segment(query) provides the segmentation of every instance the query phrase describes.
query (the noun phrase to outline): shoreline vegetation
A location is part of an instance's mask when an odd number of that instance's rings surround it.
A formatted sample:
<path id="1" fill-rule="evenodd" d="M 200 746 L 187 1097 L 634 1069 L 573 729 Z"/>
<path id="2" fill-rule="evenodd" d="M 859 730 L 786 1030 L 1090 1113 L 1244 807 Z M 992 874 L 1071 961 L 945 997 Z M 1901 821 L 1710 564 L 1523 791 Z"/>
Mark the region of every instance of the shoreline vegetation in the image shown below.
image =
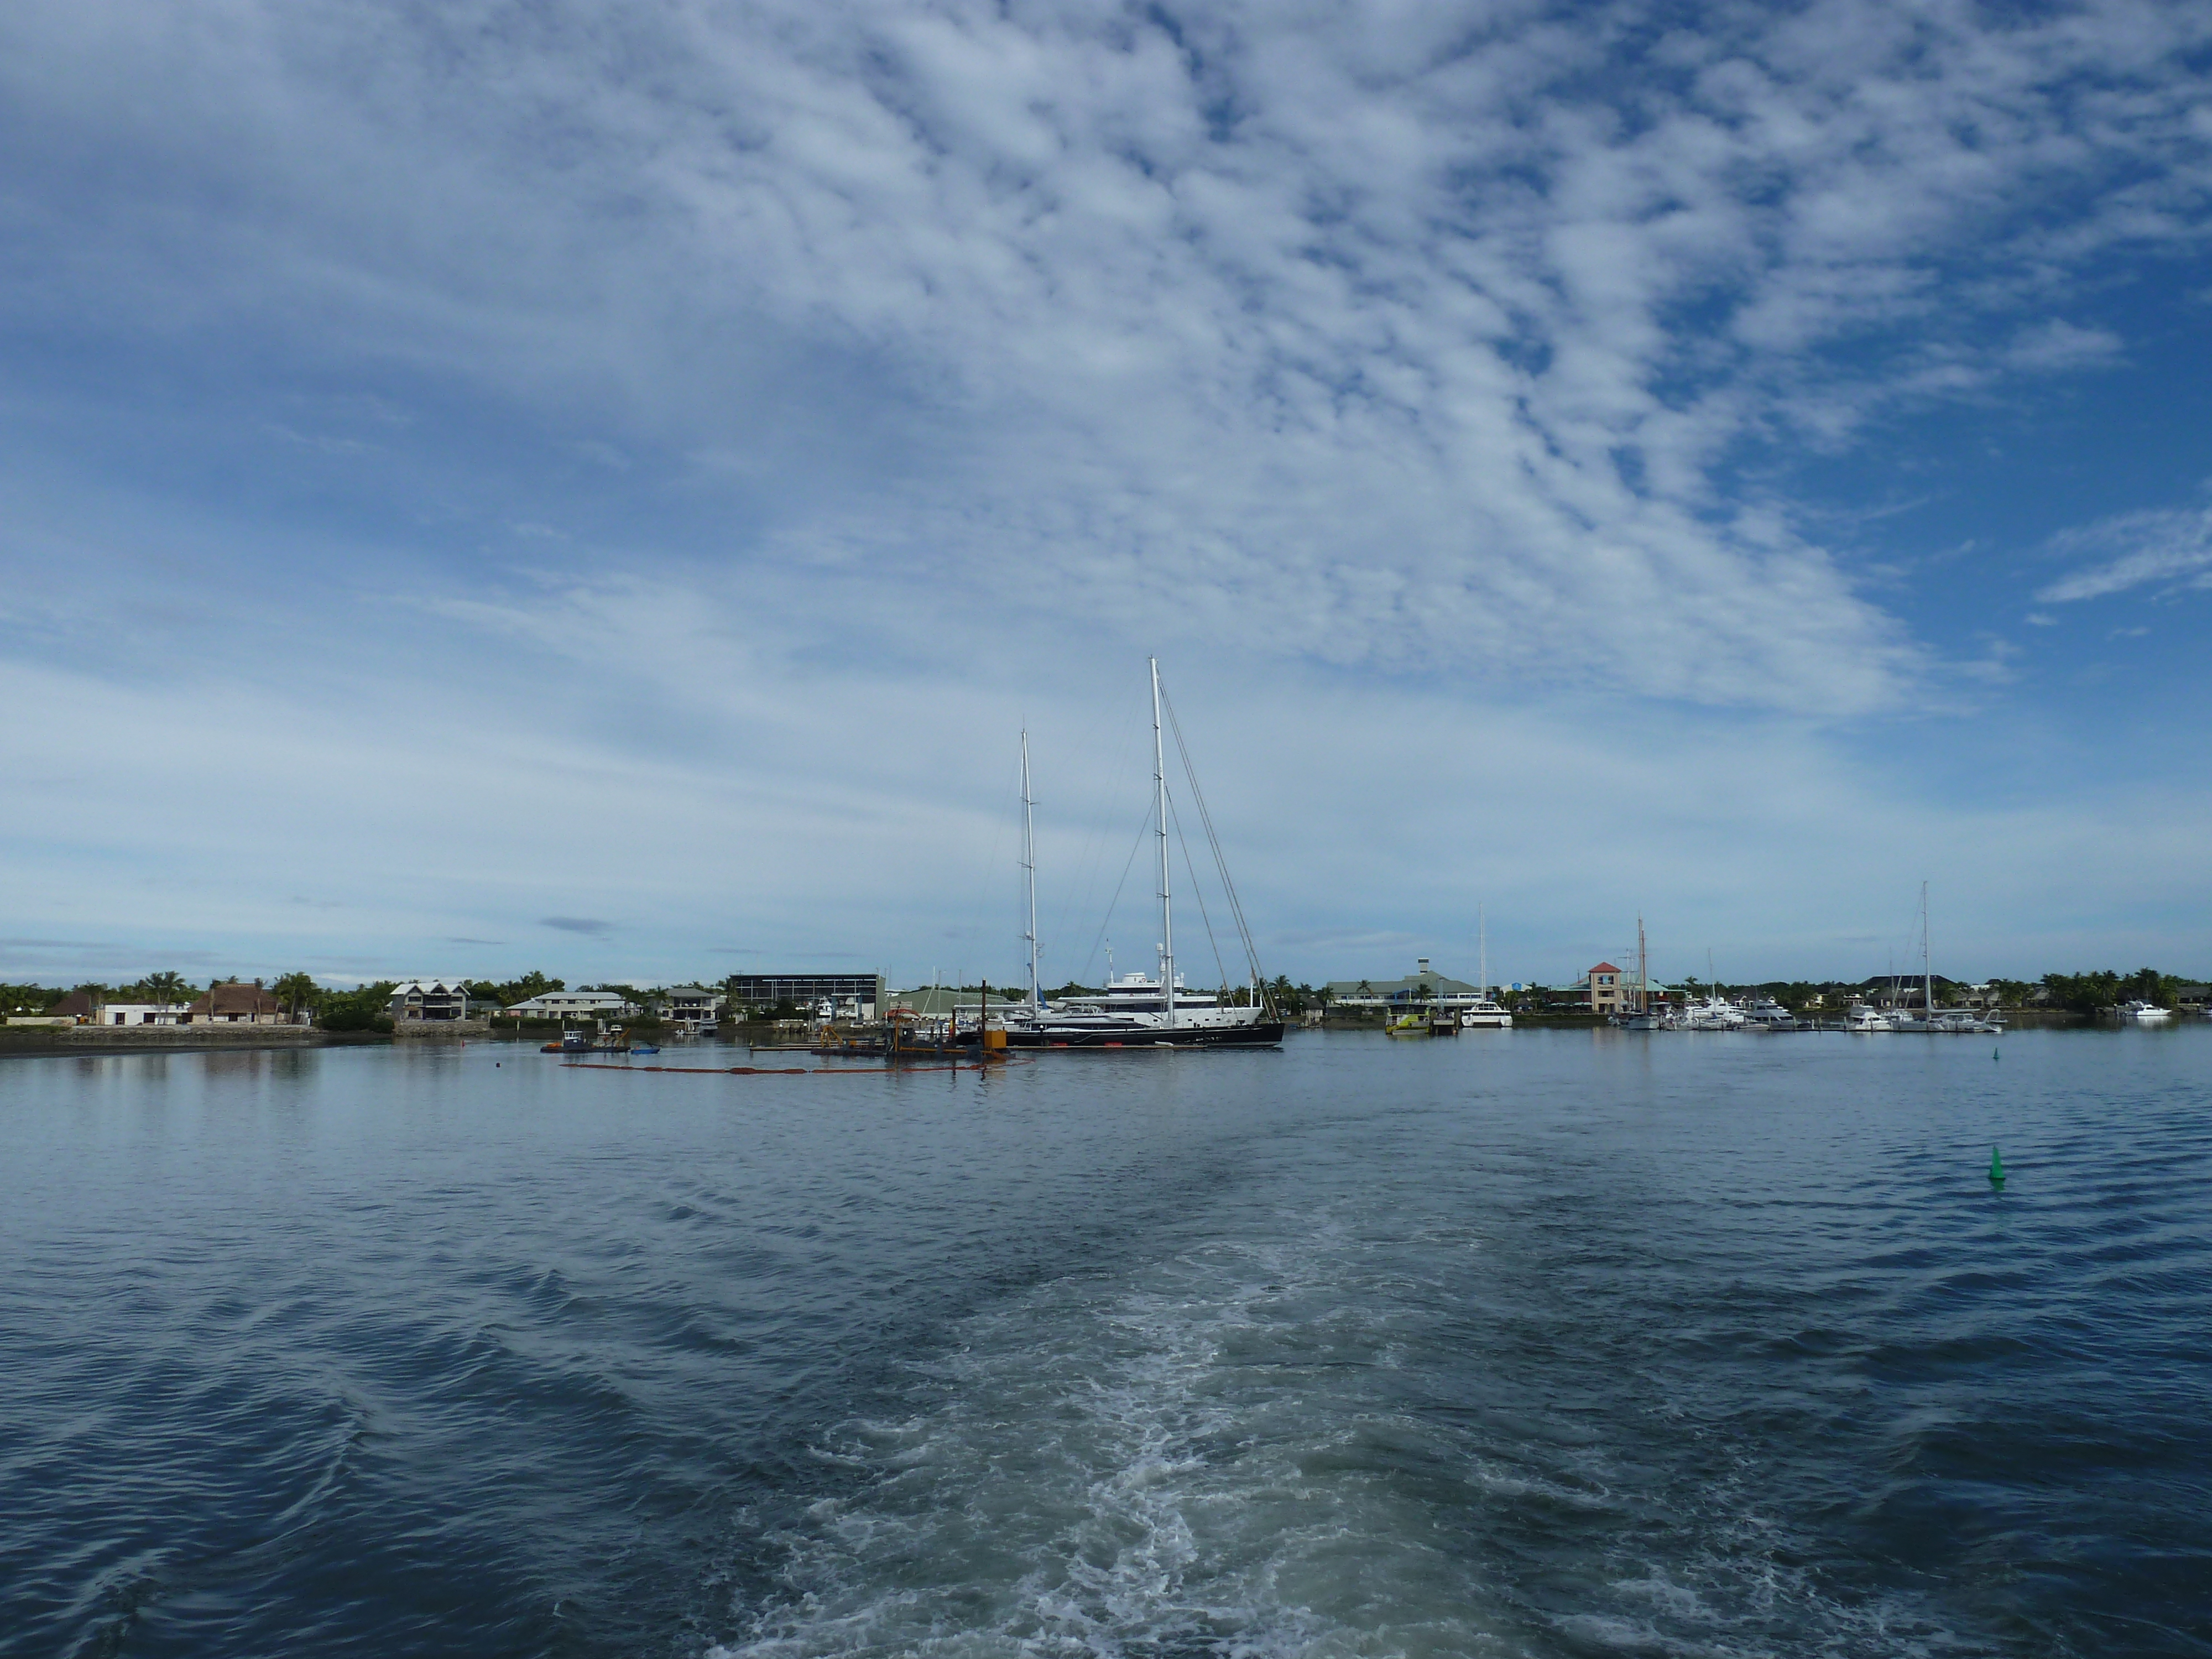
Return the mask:
<path id="1" fill-rule="evenodd" d="M 472 1018 L 395 1025 L 387 1009 L 397 980 L 376 980 L 349 988 L 324 987 L 306 973 L 287 973 L 264 987 L 289 1012 L 284 1022 L 196 1022 L 192 1024 L 16 1024 L 0 1026 L 0 1054 L 197 1052 L 212 1048 L 310 1048 L 398 1040 L 498 1040 L 533 1042 L 562 1031 L 561 1021 L 501 1017 L 507 1008 L 567 986 L 540 970 L 503 982 L 469 981 Z M 2052 1029 L 2100 1024 L 2116 1006 L 2132 999 L 2172 1009 L 2203 995 L 2203 988 L 2148 967 L 2136 972 L 2048 973 L 2040 980 L 1991 980 L 1982 985 L 1936 977 L 1937 1005 L 1956 1005 L 1968 994 L 2004 1013 L 2008 1024 Z M 1838 1013 L 1856 1000 L 1917 1002 L 1920 986 L 1881 975 L 1856 982 L 1775 982 L 1710 988 L 1692 976 L 1674 988 L 1691 999 L 1717 992 L 1770 998 L 1797 1015 Z M 64 1000 L 180 1006 L 198 991 L 177 973 L 151 973 L 133 984 L 67 987 L 0 983 L 0 1014 L 42 1018 Z M 1285 1018 L 1340 1030 L 1376 1028 L 1425 1004 L 1417 996 L 1403 1005 L 1337 1005 L 1329 992 L 1279 975 L 1264 993 Z M 1527 986 L 1494 992 L 1521 1024 L 1560 1030 L 1606 1024 L 1606 1016 L 1574 1004 L 1579 987 Z M 782 1001 L 774 1006 L 732 1006 L 720 1023 L 726 1041 L 786 1041 L 806 1012 Z M 594 983 L 586 991 L 611 991 L 638 1011 L 621 1023 L 632 1037 L 655 1042 L 668 1035 L 653 988 Z M 1047 999 L 1095 995 L 1098 988 L 1070 982 L 1044 991 Z M 1247 986 L 1221 990 L 1223 1000 L 1240 1007 L 1253 997 Z M 981 984 L 963 984 L 948 991 L 982 996 Z M 1012 1006 L 1003 991 L 990 991 L 993 1005 Z"/>
<path id="2" fill-rule="evenodd" d="M 266 994 L 287 1011 L 282 1023 L 42 1024 L 0 1025 L 0 1054 L 126 1053 L 249 1048 L 287 1048 L 382 1042 L 473 1038 L 534 1042 L 561 1032 L 562 1021 L 502 1018 L 505 1009 L 567 986 L 559 979 L 537 969 L 507 981 L 468 981 L 471 1018 L 396 1024 L 387 1008 L 398 981 L 375 981 L 347 988 L 323 986 L 302 971 L 266 981 Z M 2039 982 L 1994 979 L 1980 986 L 1936 977 L 1938 1006 L 1973 1000 L 2002 1012 L 2014 1027 L 2053 1028 L 2100 1024 L 2117 1005 L 2134 1000 L 2172 1009 L 2203 996 L 2203 988 L 2148 966 L 2128 976 L 2112 970 L 2045 975 Z M 86 984 L 70 988 L 0 983 L 0 1015 L 37 1019 L 70 999 L 72 1007 L 113 1003 L 182 1007 L 198 990 L 174 972 L 158 972 L 128 985 Z M 1717 992 L 1769 998 L 1799 1016 L 1841 1012 L 1854 1000 L 1881 1003 L 1899 1000 L 1901 983 L 1884 975 L 1857 981 L 1780 981 L 1714 988 L 1689 976 L 1674 991 L 1692 999 Z M 1347 1006 L 1333 1000 L 1330 991 L 1279 977 L 1265 988 L 1266 995 L 1285 1017 L 1338 1030 L 1376 1028 L 1424 1003 Z M 1495 998 L 1523 1024 L 1556 1029 L 1604 1025 L 1607 1016 L 1574 1004 L 1578 987 L 1496 988 Z M 735 1042 L 786 1039 L 808 1012 L 787 1002 L 770 1006 L 734 1006 L 724 1015 L 722 1031 Z M 637 1011 L 621 1023 L 633 1037 L 658 1042 L 670 1030 L 659 1016 L 657 988 L 609 983 L 579 988 L 614 993 Z M 1097 994 L 1097 988 L 1071 982 L 1042 993 L 1054 999 Z M 1231 1006 L 1248 1004 L 1251 991 L 1241 986 L 1219 994 Z M 1918 983 L 1903 987 L 1904 1000 L 1917 1003 Z M 981 984 L 942 988 L 981 996 Z M 218 978 L 208 987 L 241 986 L 243 981 Z M 1003 991 L 993 991 L 990 1000 L 1006 1006 Z"/>

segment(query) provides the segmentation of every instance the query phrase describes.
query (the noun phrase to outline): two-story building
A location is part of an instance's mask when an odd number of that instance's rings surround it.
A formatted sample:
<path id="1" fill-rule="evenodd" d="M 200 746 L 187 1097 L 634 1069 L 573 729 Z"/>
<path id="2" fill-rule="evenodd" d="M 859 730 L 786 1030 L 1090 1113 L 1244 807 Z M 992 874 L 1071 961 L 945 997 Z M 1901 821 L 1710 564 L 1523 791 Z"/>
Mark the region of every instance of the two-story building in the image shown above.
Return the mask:
<path id="1" fill-rule="evenodd" d="M 1626 978 L 1620 969 L 1608 962 L 1601 962 L 1589 970 L 1580 988 L 1577 1000 L 1585 1004 L 1593 1014 L 1610 1016 L 1634 1010 L 1634 981 L 1623 982 Z"/>
<path id="2" fill-rule="evenodd" d="M 470 1017 L 470 996 L 465 981 L 454 977 L 411 979 L 395 987 L 388 1004 L 388 1013 L 396 1021 L 463 1021 Z"/>
<path id="3" fill-rule="evenodd" d="M 668 988 L 659 994 L 661 1017 L 669 1024 L 683 1030 L 706 1030 L 718 1027 L 727 1000 L 724 992 L 694 984 Z"/>
<path id="4" fill-rule="evenodd" d="M 501 1017 L 522 1020 L 589 1021 L 598 1019 L 616 1020 L 635 1018 L 641 1011 L 616 993 L 599 991 L 568 991 L 548 992 L 510 1006 L 501 1012 Z"/>

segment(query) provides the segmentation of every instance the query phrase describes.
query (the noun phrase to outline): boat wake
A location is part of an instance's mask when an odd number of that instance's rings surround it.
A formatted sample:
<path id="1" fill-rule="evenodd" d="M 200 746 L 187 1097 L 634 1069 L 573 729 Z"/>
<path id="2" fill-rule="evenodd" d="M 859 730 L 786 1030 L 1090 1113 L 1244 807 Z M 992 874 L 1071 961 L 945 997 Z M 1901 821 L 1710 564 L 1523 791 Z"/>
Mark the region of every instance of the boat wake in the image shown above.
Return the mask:
<path id="1" fill-rule="evenodd" d="M 1382 1242 L 1311 1221 L 1295 1242 L 1212 1244 L 1146 1267 L 1135 1281 L 1074 1278 L 1043 1285 L 959 1329 L 957 1347 L 917 1367 L 895 1418 L 848 1422 L 818 1453 L 826 1492 L 781 1530 L 753 1540 L 773 1589 L 728 1610 L 736 1627 L 708 1659 L 783 1659 L 904 1654 L 1138 1656 L 1765 1651 L 1801 1644 L 1837 1653 L 1941 1652 L 1952 1645 L 1922 1611 L 1865 1597 L 1850 1606 L 1823 1595 L 1795 1541 L 1759 1512 L 1754 1472 L 1726 1456 L 1693 1504 L 1655 1505 L 1601 1424 L 1516 1432 L 1528 1404 L 1517 1398 L 1489 1413 L 1441 1407 L 1437 1378 L 1468 1370 L 1466 1308 L 1480 1286 L 1417 1265 L 1483 1254 L 1473 1236 Z M 1626 1433 L 1682 1443 L 1696 1433 L 1634 1412 Z"/>

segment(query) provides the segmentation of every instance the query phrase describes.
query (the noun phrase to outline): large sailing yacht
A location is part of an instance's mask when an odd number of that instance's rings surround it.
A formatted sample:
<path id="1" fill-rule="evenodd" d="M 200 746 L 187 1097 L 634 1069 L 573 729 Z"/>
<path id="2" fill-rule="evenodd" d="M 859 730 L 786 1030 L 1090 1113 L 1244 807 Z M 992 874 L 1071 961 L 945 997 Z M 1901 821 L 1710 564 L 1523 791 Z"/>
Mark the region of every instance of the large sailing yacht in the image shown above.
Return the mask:
<path id="1" fill-rule="evenodd" d="M 1158 669 L 1156 658 L 1151 661 L 1156 767 L 1155 824 L 1159 863 L 1160 939 L 1158 971 L 1111 975 L 1103 994 L 1044 1003 L 1037 988 L 1033 826 L 1030 823 L 1025 738 L 1024 750 L 1024 843 L 1029 878 L 1030 981 L 1028 1006 L 1010 1012 L 1004 1024 L 1008 1047 L 1069 1048 L 1269 1047 L 1281 1044 L 1284 1023 L 1266 1006 L 1255 964 L 1249 1006 L 1221 1006 L 1216 994 L 1190 991 L 1175 966 L 1166 792 Z"/>

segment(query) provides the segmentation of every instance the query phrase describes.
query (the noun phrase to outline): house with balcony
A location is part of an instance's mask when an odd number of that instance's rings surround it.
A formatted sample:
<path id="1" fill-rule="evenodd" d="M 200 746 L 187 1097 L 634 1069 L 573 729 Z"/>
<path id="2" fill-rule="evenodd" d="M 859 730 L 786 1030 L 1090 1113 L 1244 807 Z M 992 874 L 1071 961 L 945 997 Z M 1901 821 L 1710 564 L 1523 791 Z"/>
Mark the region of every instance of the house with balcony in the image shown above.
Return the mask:
<path id="1" fill-rule="evenodd" d="M 394 988 L 386 1009 L 395 1022 L 450 1022 L 470 1018 L 470 997 L 465 983 L 456 977 L 411 979 Z"/>

